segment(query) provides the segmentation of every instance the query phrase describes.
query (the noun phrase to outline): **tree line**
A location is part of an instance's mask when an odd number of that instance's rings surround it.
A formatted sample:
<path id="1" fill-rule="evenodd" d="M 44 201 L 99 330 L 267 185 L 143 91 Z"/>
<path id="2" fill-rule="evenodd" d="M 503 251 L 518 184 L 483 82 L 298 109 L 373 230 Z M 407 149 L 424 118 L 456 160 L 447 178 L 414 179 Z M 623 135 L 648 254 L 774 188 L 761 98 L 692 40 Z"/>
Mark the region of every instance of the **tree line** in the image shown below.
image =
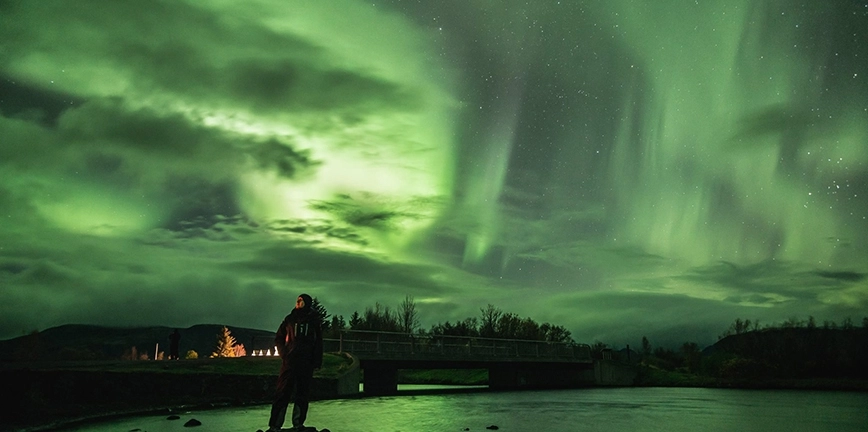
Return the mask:
<path id="1" fill-rule="evenodd" d="M 416 301 L 408 294 L 395 309 L 378 303 L 367 307 L 361 312 L 354 311 L 347 320 L 341 315 L 331 316 L 320 302 L 314 297 L 312 307 L 318 311 L 323 318 L 324 333 L 326 337 L 337 338 L 342 331 L 347 330 L 396 332 L 428 336 L 453 336 L 532 340 L 575 344 L 571 334 L 565 327 L 546 322 L 540 323 L 529 317 L 523 317 L 511 312 L 506 312 L 491 304 L 481 309 L 478 317 L 470 317 L 454 322 L 447 321 L 434 324 L 428 329 L 421 328 Z"/>
<path id="2" fill-rule="evenodd" d="M 792 318 L 780 323 L 760 325 L 759 320 L 737 319 L 720 335 L 717 343 L 702 350 L 696 342 L 686 342 L 676 349 L 661 347 L 653 347 L 647 337 L 643 337 L 637 352 L 629 349 L 613 351 L 613 359 L 634 362 L 650 369 L 685 373 L 717 379 L 744 380 L 791 378 L 868 378 L 868 317 L 862 318 L 861 327 L 856 326 L 849 317 L 839 323 L 828 320 L 819 325 L 812 316 L 805 320 Z M 607 345 L 598 342 L 591 348 L 595 355 Z"/>

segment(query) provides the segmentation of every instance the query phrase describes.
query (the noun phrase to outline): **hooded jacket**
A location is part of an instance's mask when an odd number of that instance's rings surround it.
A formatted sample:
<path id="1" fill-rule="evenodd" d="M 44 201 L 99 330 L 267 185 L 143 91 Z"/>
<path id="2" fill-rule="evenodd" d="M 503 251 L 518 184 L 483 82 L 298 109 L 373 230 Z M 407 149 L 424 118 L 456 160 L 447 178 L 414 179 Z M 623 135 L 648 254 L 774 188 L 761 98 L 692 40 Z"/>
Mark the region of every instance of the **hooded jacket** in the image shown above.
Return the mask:
<path id="1" fill-rule="evenodd" d="M 322 323 L 318 312 L 310 307 L 310 301 L 306 299 L 306 304 L 304 308 L 296 309 L 286 316 L 276 333 L 275 345 L 285 364 L 292 367 L 302 367 L 321 368 L 323 353 Z"/>

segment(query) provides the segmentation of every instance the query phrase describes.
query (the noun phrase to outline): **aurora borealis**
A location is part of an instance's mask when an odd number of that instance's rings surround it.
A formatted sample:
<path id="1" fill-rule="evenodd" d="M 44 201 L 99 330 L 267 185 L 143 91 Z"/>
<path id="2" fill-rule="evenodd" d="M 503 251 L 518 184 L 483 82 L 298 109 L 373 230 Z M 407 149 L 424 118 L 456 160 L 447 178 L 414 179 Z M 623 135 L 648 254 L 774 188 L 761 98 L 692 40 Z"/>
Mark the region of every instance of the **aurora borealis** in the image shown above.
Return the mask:
<path id="1" fill-rule="evenodd" d="M 568 327 L 577 341 L 636 344 L 644 334 L 655 343 L 693 341 L 708 345 L 737 317 L 772 323 L 792 318 L 840 321 L 868 314 L 868 1 L 708 0 L 515 1 L 475 0 L 413 1 L 292 0 L 107 2 L 0 1 L 0 323 L 0 339 L 66 323 L 187 326 L 206 322 L 272 330 L 303 291 L 319 298 L 331 313 L 346 316 L 377 302 L 394 307 L 407 295 L 414 296 L 423 326 L 475 316 L 489 303 L 511 312 Z"/>

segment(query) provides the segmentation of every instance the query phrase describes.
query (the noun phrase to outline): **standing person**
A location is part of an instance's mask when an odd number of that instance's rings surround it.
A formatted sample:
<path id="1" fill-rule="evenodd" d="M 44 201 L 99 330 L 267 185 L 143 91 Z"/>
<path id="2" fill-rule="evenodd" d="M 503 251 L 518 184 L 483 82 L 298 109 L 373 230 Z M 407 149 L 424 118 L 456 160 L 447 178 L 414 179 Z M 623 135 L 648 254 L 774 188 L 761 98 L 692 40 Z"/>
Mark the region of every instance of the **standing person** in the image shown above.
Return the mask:
<path id="1" fill-rule="evenodd" d="M 175 360 L 179 359 L 179 343 L 181 336 L 178 329 L 176 329 L 169 335 L 170 345 L 170 351 L 169 358 L 170 360 L 174 359 Z"/>
<path id="2" fill-rule="evenodd" d="M 277 383 L 276 395 L 271 410 L 268 430 L 272 432 L 280 430 L 284 423 L 289 402 L 292 398 L 294 404 L 291 419 L 294 431 L 306 430 L 304 423 L 308 413 L 310 388 L 314 370 L 322 367 L 323 345 L 321 323 L 322 319 L 317 311 L 312 308 L 312 298 L 306 294 L 300 294 L 297 299 L 295 308 L 283 321 L 277 331 L 275 345 L 282 359 L 282 364 Z"/>

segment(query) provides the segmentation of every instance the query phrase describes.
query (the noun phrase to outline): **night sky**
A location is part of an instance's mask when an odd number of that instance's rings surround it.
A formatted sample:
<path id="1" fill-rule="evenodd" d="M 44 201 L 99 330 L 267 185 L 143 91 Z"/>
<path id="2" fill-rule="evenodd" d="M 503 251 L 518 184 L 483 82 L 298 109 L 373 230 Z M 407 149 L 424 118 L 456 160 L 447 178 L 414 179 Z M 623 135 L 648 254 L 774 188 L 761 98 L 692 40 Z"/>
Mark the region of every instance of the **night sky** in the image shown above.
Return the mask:
<path id="1" fill-rule="evenodd" d="M 654 345 L 691 341 L 711 345 L 736 317 L 771 324 L 792 318 L 860 322 L 868 306 L 868 1 L 561 0 L 315 1 L 311 0 L 191 1 L 2 1 L 0 14 L 0 339 L 68 323 L 120 326 L 219 324 L 274 330 L 302 291 L 318 298 L 330 313 L 348 316 L 378 302 L 396 309 L 407 294 L 415 299 L 423 327 L 478 315 L 487 304 L 536 320 L 565 326 L 579 343 L 637 344 L 646 335 Z"/>

